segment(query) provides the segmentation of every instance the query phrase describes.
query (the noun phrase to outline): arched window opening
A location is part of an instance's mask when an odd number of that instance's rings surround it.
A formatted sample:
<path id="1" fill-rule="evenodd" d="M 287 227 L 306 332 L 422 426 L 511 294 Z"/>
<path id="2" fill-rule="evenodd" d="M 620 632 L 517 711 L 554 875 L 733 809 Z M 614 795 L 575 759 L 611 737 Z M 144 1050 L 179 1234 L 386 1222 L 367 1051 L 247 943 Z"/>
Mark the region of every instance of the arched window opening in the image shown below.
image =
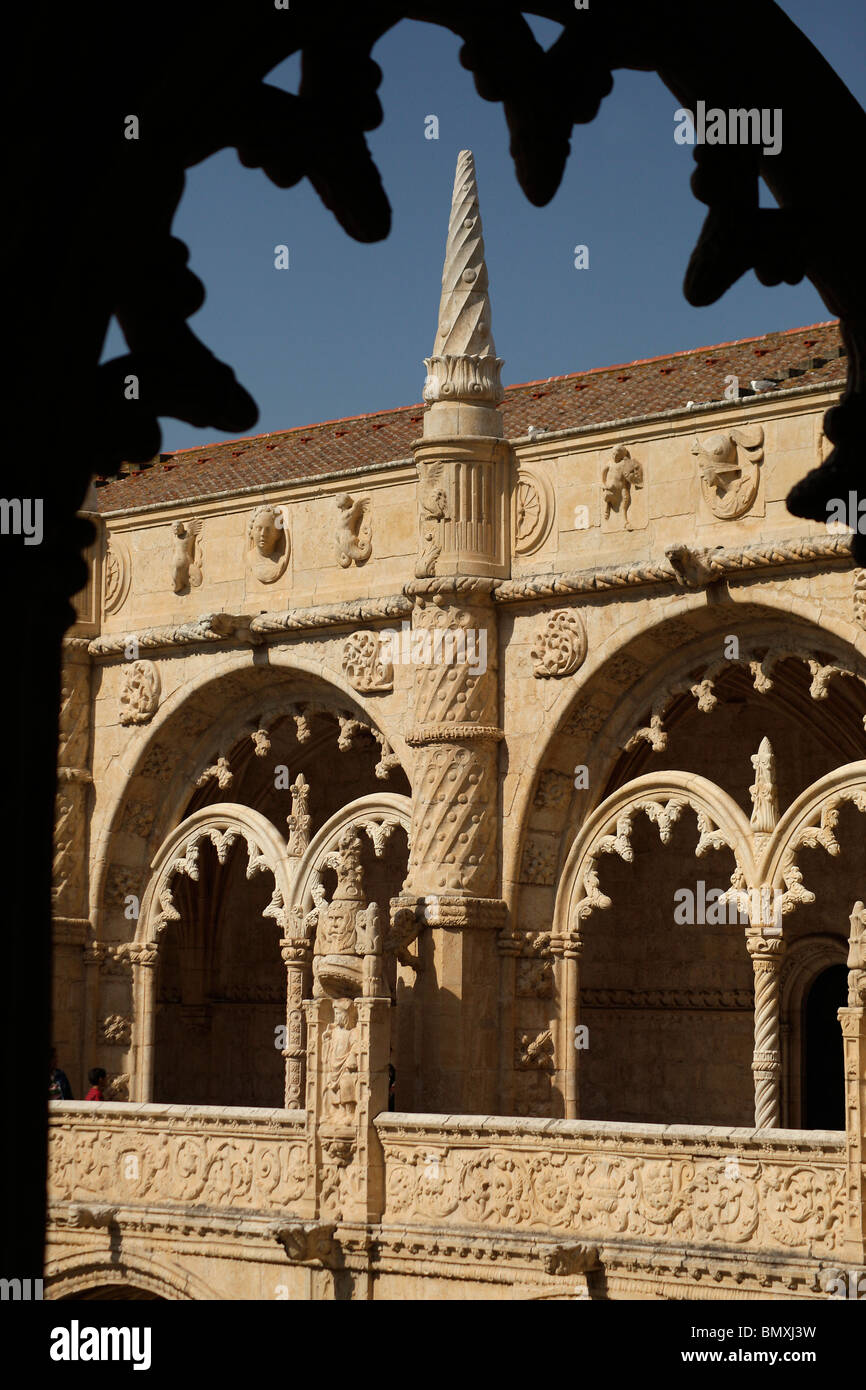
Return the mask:
<path id="1" fill-rule="evenodd" d="M 836 1011 L 847 1003 L 847 971 L 845 965 L 835 964 L 824 969 L 816 976 L 806 994 L 803 1006 L 803 1111 L 805 1129 L 843 1130 L 845 1126 L 844 1082 L 842 1035 Z"/>
<path id="2" fill-rule="evenodd" d="M 161 944 L 156 991 L 154 1102 L 190 1104 L 279 1107 L 283 1105 L 284 1063 L 277 1030 L 285 1023 L 286 980 L 275 923 L 262 917 L 275 887 L 271 873 L 257 873 L 247 878 L 248 847 L 241 839 L 220 859 L 211 841 L 201 840 L 197 880 L 177 875 L 172 892 L 180 919 L 167 924 Z"/>

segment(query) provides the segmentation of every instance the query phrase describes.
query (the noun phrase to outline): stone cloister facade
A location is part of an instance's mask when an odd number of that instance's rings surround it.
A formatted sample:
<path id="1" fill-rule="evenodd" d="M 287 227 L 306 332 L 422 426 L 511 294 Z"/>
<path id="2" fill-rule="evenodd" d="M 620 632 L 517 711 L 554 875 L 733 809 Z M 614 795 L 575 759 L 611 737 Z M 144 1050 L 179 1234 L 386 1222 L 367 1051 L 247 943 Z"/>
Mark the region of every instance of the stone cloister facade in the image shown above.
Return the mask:
<path id="1" fill-rule="evenodd" d="M 420 408 L 288 433 L 301 461 L 282 468 L 280 436 L 216 446 L 200 462 L 177 455 L 93 490 L 100 537 L 65 650 L 55 857 L 55 1042 L 78 1097 L 94 1064 L 110 1074 L 105 1103 L 52 1102 L 47 1290 L 53 1298 L 826 1298 L 832 1280 L 866 1266 L 866 574 L 853 568 L 847 529 L 800 523 L 785 511 L 784 495 L 826 448 L 821 424 L 844 375 L 835 324 L 505 392 L 494 345 L 474 165 L 468 151 L 458 157 L 438 328 Z M 629 405 L 610 415 L 590 398 L 609 382 Z M 683 400 L 660 394 L 679 371 Z M 727 359 L 744 389 L 728 393 Z"/>

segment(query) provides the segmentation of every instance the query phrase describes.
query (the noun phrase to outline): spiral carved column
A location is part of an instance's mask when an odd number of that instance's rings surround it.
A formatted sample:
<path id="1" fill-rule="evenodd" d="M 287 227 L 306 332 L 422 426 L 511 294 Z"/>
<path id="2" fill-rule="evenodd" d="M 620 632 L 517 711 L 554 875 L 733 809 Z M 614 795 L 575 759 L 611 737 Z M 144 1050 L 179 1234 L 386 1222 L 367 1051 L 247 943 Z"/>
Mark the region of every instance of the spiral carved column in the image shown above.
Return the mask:
<path id="1" fill-rule="evenodd" d="M 310 950 L 307 940 L 294 937 L 283 937 L 280 942 L 281 956 L 286 967 L 287 983 L 286 1006 L 286 1047 L 281 1051 L 285 1062 L 285 1081 L 284 1104 L 286 1109 L 303 1109 L 305 1090 L 305 1039 L 303 1002 L 305 997 Z"/>
<path id="2" fill-rule="evenodd" d="M 757 1128 L 778 1128 L 780 1123 L 781 1049 L 780 1044 L 779 973 L 786 943 L 779 937 L 767 937 L 757 933 L 748 937 L 747 943 L 753 966 L 755 989 L 755 1037 L 752 1068 L 755 1088 L 755 1124 Z"/>

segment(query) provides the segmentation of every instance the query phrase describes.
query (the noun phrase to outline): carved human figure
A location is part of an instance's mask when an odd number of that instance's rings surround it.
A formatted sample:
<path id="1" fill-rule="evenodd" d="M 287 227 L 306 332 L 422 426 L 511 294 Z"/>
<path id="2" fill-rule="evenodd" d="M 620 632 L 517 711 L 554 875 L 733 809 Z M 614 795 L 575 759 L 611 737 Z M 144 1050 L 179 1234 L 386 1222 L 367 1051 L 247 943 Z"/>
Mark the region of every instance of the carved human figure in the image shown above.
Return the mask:
<path id="1" fill-rule="evenodd" d="M 354 1119 L 357 1097 L 358 1066 L 355 1031 L 352 1022 L 352 1003 L 346 1000 L 335 1000 L 333 1021 L 325 1028 L 322 1039 L 323 1061 L 322 1119 L 329 1119 L 338 1124 L 351 1125 Z"/>
<path id="2" fill-rule="evenodd" d="M 622 511 L 625 530 L 633 530 L 628 518 L 632 497 L 632 489 L 637 490 L 643 488 L 644 478 L 642 465 L 631 457 L 629 450 L 625 445 L 620 444 L 614 449 L 611 462 L 604 467 L 602 474 L 604 509 L 604 516 L 607 520 L 612 512 L 618 513 Z"/>
<path id="3" fill-rule="evenodd" d="M 202 581 L 199 540 L 202 524 L 200 519 L 196 518 L 186 523 L 179 521 L 173 524 L 172 530 L 174 538 L 172 549 L 172 579 L 174 592 L 179 594 L 184 592 L 187 588 L 200 586 Z"/>
<path id="4" fill-rule="evenodd" d="M 265 584 L 274 583 L 285 572 L 290 555 L 290 545 L 284 509 L 272 506 L 263 506 L 254 513 L 249 529 L 250 566 L 253 574 L 258 581 Z"/>
<path id="5" fill-rule="evenodd" d="M 369 497 L 354 499 L 347 493 L 341 493 L 336 500 L 339 516 L 336 538 L 337 559 L 342 568 L 349 568 L 353 563 L 360 566 L 366 562 L 372 554 L 372 519 L 370 515 L 371 502 Z"/>

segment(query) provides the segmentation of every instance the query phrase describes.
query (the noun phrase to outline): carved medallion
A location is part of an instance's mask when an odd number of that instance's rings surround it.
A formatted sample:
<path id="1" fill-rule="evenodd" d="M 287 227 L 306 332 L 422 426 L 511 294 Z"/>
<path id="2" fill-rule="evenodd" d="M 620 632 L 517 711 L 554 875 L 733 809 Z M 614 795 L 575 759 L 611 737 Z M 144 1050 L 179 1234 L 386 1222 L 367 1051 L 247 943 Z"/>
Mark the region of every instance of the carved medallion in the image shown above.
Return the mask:
<path id="1" fill-rule="evenodd" d="M 531 654 L 535 663 L 534 672 L 537 678 L 563 677 L 573 674 L 581 665 L 586 657 L 587 647 L 586 633 L 580 615 L 572 610 L 560 610 L 549 615 L 537 635 Z"/>
<path id="2" fill-rule="evenodd" d="M 126 599 L 129 591 L 131 575 L 131 567 L 128 549 L 125 542 L 117 536 L 113 536 L 108 539 L 104 565 L 104 611 L 106 615 L 119 611 Z"/>
<path id="3" fill-rule="evenodd" d="M 516 555 L 528 555 L 539 549 L 549 534 L 553 521 L 555 506 L 553 490 L 549 481 L 544 475 L 533 469 L 521 467 L 518 473 L 517 485 L 514 492 L 513 513 L 513 550 Z"/>
<path id="4" fill-rule="evenodd" d="M 291 550 L 286 507 L 266 505 L 257 509 L 251 519 L 248 530 L 248 548 L 250 552 L 250 571 L 261 584 L 272 584 L 284 574 L 289 562 Z"/>
<path id="5" fill-rule="evenodd" d="M 742 517 L 753 505 L 757 496 L 760 478 L 760 465 L 763 458 L 763 426 L 753 425 L 708 435 L 701 441 L 695 436 L 691 451 L 697 460 L 701 478 L 701 488 L 704 499 L 712 514 L 719 519 L 730 520 Z"/>
<path id="6" fill-rule="evenodd" d="M 124 671 L 120 695 L 120 723 L 124 725 L 143 724 L 149 722 L 158 708 L 161 689 L 159 673 L 155 665 L 151 661 L 139 660 L 130 664 Z"/>
<path id="7" fill-rule="evenodd" d="M 381 637 L 378 633 L 367 631 L 358 631 L 345 640 L 342 657 L 342 670 L 350 685 L 355 689 L 365 693 L 384 692 L 393 690 L 394 673 L 392 664 L 386 652 L 382 651 Z"/>

